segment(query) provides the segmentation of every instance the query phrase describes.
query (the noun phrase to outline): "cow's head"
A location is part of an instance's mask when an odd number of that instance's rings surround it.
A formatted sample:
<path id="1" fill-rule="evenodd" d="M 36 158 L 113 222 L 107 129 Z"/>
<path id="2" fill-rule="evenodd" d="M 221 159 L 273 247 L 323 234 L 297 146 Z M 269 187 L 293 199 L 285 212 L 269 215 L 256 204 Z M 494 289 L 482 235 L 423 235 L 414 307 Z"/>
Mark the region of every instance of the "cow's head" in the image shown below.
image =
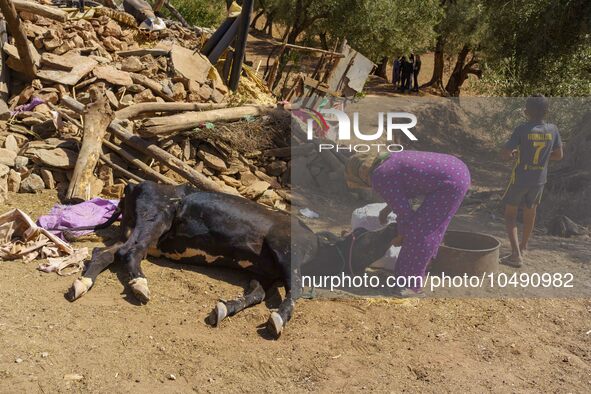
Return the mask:
<path id="1" fill-rule="evenodd" d="M 382 257 L 391 246 L 394 239 L 398 234 L 397 225 L 392 223 L 377 231 L 370 231 L 363 228 L 358 228 L 343 237 L 339 237 L 329 232 L 322 232 L 317 234 L 318 238 L 318 254 L 306 271 L 313 271 L 314 274 L 330 275 L 344 272 L 348 274 L 361 275 L 368 266 Z"/>

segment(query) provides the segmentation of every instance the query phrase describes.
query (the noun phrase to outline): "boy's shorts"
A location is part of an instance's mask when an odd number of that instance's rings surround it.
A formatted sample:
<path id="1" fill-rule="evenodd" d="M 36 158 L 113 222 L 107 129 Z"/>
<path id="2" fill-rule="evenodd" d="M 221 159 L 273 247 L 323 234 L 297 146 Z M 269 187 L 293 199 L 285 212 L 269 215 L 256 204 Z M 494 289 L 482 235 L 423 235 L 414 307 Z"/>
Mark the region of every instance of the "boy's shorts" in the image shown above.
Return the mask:
<path id="1" fill-rule="evenodd" d="M 515 184 L 511 184 L 506 191 L 502 198 L 502 202 L 506 205 L 519 206 L 523 205 L 529 208 L 540 204 L 545 184 L 531 186 L 527 186 Z"/>

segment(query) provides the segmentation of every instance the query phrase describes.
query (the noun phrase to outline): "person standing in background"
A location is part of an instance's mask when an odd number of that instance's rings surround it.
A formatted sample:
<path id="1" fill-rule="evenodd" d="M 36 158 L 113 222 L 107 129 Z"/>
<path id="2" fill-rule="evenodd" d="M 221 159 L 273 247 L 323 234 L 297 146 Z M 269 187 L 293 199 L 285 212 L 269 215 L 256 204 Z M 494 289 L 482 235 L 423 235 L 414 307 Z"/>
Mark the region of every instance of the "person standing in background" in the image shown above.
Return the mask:
<path id="1" fill-rule="evenodd" d="M 413 72 L 414 84 L 414 88 L 412 89 L 416 92 L 420 91 L 419 90 L 418 77 L 421 67 L 421 60 L 419 55 L 416 55 L 414 63 Z"/>
<path id="2" fill-rule="evenodd" d="M 413 66 L 412 62 L 408 61 L 406 57 L 407 56 L 403 56 L 401 64 L 401 72 L 402 76 L 401 81 L 401 91 L 404 92 L 411 89 L 411 79 Z"/>
<path id="3" fill-rule="evenodd" d="M 394 58 L 393 66 L 392 83 L 396 91 L 398 88 L 400 80 L 400 60 L 399 56 Z"/>

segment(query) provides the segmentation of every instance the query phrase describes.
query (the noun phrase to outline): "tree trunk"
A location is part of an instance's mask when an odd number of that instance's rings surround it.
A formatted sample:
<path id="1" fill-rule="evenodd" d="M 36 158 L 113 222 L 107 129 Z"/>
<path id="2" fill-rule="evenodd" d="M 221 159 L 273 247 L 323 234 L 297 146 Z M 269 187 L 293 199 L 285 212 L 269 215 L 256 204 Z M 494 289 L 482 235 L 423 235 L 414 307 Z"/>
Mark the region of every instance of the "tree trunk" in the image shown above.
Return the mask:
<path id="1" fill-rule="evenodd" d="M 273 25 L 274 13 L 276 12 L 271 12 L 267 17 L 266 23 L 264 27 L 263 28 L 263 32 L 270 36 L 272 36 L 273 32 Z"/>
<path id="2" fill-rule="evenodd" d="M 385 79 L 388 80 L 387 75 L 388 56 L 384 56 L 381 60 L 376 69 L 375 74 L 375 75 Z"/>
<path id="3" fill-rule="evenodd" d="M 434 67 L 432 77 L 430 81 L 425 84 L 420 87 L 434 86 L 439 89 L 444 90 L 443 85 L 444 59 L 444 47 L 445 43 L 443 37 L 438 36 L 435 49 L 434 56 Z"/>
<path id="4" fill-rule="evenodd" d="M 256 26 L 259 19 L 265 14 L 265 10 L 263 9 L 257 14 L 255 16 L 252 21 L 250 27 L 256 30 Z"/>
<path id="5" fill-rule="evenodd" d="M 322 48 L 326 50 L 330 50 L 328 43 L 327 34 L 326 32 L 321 32 L 320 34 L 319 32 L 319 37 Z"/>
<path id="6" fill-rule="evenodd" d="M 469 74 L 474 74 L 481 78 L 481 71 L 478 67 L 478 61 L 473 54 L 473 56 L 471 60 L 467 62 L 468 55 L 470 54 L 471 50 L 468 45 L 464 45 L 457 57 L 454 69 L 446 85 L 445 90 L 452 96 L 456 97 L 460 95 L 461 87 L 468 77 Z"/>

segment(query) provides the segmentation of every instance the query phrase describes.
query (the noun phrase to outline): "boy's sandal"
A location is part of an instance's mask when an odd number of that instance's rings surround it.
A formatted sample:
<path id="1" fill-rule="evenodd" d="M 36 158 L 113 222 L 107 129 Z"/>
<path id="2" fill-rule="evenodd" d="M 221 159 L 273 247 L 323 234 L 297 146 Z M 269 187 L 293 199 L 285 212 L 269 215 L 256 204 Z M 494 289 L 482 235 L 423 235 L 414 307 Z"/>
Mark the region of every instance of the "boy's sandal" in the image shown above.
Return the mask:
<path id="1" fill-rule="evenodd" d="M 500 263 L 504 265 L 510 266 L 514 268 L 521 268 L 523 265 L 523 260 L 513 260 L 511 254 L 500 259 Z"/>

